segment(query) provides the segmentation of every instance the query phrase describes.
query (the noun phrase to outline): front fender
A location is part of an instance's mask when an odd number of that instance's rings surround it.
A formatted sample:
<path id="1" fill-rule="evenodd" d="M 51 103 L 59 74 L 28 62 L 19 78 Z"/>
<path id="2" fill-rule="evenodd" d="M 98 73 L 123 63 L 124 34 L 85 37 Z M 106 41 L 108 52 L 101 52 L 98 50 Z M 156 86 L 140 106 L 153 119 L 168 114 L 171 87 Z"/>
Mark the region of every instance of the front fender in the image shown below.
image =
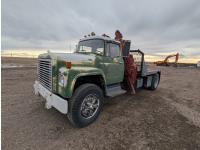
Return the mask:
<path id="1" fill-rule="evenodd" d="M 59 88 L 59 92 L 62 97 L 67 98 L 71 98 L 73 94 L 74 87 L 76 82 L 79 77 L 87 76 L 92 75 L 101 75 L 106 83 L 105 76 L 104 72 L 100 69 L 92 67 L 71 67 L 73 68 L 69 69 L 67 75 L 68 73 L 67 82 L 67 83 L 65 87 L 61 88 Z"/>

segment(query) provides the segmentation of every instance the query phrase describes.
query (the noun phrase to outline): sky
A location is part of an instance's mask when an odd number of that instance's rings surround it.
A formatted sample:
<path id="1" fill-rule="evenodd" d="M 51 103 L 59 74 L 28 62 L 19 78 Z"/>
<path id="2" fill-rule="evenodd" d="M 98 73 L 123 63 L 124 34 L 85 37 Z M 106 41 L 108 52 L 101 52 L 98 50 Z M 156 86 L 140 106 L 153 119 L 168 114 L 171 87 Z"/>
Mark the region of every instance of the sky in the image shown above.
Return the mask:
<path id="1" fill-rule="evenodd" d="M 2 22 L 1 26 L 2 32 L 1 34 L 2 50 L 11 49 L 73 49 L 81 37 L 94 31 L 98 35 L 105 33 L 114 38 L 114 33 L 116 29 L 120 30 L 122 33 L 124 38 L 132 41 L 131 47 L 134 49 L 141 49 L 150 54 L 168 53 L 170 52 L 177 51 L 186 55 L 200 56 L 200 0 L 18 0 L 2 0 L 2 9 L 1 16 Z"/>

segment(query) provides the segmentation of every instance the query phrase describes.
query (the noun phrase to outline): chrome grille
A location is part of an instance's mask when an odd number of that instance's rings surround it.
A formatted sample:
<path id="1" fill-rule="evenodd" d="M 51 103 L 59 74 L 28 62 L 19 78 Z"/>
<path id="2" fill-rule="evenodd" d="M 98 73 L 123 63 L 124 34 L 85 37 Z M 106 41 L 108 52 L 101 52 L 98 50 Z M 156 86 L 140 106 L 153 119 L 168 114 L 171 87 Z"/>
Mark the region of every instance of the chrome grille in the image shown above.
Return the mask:
<path id="1" fill-rule="evenodd" d="M 38 71 L 37 69 L 38 73 L 37 71 L 38 77 L 38 81 L 46 88 L 51 91 L 52 89 L 52 68 L 51 59 L 38 59 Z"/>

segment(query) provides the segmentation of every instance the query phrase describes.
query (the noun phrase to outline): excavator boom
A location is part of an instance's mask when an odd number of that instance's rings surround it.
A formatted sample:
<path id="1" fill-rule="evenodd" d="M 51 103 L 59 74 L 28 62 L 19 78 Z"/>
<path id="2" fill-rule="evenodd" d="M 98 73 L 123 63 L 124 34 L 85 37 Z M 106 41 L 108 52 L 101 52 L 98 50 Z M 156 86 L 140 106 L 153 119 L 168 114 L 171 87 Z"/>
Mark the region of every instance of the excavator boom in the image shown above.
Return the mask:
<path id="1" fill-rule="evenodd" d="M 177 54 L 168 55 L 163 61 L 157 61 L 153 63 L 159 66 L 163 66 L 161 65 L 168 66 L 169 66 L 169 60 L 168 62 L 169 58 L 175 57 L 175 64 L 177 64 L 179 57 L 179 53 L 175 53 Z"/>

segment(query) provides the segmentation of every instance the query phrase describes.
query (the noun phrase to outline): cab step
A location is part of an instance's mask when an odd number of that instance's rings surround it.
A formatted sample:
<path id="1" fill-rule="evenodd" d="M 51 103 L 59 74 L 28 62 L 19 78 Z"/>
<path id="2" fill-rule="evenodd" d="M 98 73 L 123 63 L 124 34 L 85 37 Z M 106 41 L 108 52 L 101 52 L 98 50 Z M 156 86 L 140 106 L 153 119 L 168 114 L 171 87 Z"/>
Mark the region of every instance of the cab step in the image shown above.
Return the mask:
<path id="1" fill-rule="evenodd" d="M 126 90 L 124 90 L 122 89 L 120 84 L 115 84 L 113 85 L 108 85 L 106 88 L 106 95 L 110 97 L 113 97 L 124 94 L 125 92 L 126 94 Z"/>

